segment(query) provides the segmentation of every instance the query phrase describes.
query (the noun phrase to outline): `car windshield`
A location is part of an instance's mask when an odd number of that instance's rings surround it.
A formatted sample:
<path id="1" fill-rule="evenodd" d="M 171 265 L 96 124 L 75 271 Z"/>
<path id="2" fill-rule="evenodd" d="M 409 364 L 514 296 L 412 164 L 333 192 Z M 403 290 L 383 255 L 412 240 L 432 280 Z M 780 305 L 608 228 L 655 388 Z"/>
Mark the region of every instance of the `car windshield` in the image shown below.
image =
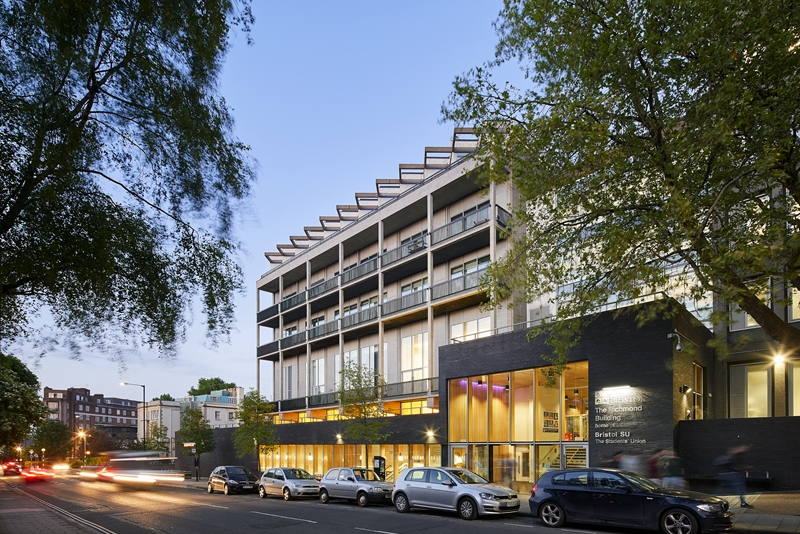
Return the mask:
<path id="1" fill-rule="evenodd" d="M 251 475 L 253 474 L 248 468 L 239 466 L 232 466 L 226 468 L 227 472 L 229 476 L 234 475 Z"/>
<path id="2" fill-rule="evenodd" d="M 627 471 L 623 471 L 618 474 L 638 488 L 644 490 L 651 491 L 659 488 L 659 486 L 650 480 L 637 474 L 633 472 Z"/>
<path id="3" fill-rule="evenodd" d="M 452 470 L 448 470 L 448 473 L 458 479 L 461 483 L 468 484 L 486 484 L 489 482 L 477 474 L 467 470 L 454 469 Z"/>
<path id="4" fill-rule="evenodd" d="M 306 471 L 302 469 L 284 469 L 285 477 L 287 479 L 299 479 L 306 480 L 315 478 L 311 474 Z"/>
<path id="5" fill-rule="evenodd" d="M 374 472 L 370 470 L 364 469 L 354 469 L 353 472 L 356 480 L 364 480 L 368 481 L 379 482 L 383 480 Z"/>

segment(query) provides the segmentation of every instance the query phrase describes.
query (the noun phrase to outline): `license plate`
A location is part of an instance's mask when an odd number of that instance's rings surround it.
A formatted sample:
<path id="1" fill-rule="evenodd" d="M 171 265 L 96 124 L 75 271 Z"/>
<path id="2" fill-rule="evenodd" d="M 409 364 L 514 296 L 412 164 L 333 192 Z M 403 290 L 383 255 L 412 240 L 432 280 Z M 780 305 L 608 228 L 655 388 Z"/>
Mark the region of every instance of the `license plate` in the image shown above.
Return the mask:
<path id="1" fill-rule="evenodd" d="M 251 485 L 243 485 L 242 488 L 245 489 L 251 489 L 254 487 Z"/>

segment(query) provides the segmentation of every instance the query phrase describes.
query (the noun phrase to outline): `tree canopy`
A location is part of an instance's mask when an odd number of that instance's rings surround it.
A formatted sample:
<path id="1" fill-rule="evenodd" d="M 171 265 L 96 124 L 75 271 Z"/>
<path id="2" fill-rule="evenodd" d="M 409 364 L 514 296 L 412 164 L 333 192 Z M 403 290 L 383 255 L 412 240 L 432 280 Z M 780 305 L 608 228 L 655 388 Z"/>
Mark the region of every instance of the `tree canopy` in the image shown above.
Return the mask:
<path id="1" fill-rule="evenodd" d="M 73 434 L 69 427 L 61 421 L 56 419 L 44 419 L 39 422 L 33 432 L 33 450 L 41 455 L 41 449 L 45 448 L 44 458 L 49 461 L 65 459 L 73 454 L 73 449 L 77 442 L 73 440 Z"/>
<path id="2" fill-rule="evenodd" d="M 201 395 L 206 395 L 214 391 L 218 391 L 236 387 L 236 384 L 232 382 L 226 382 L 217 376 L 213 378 L 200 378 L 196 387 L 193 386 L 188 392 L 188 395 L 192 396 Z"/>
<path id="3" fill-rule="evenodd" d="M 233 294 L 241 288 L 242 273 L 234 258 L 237 246 L 232 237 L 233 213 L 248 194 L 255 172 L 247 147 L 235 138 L 230 110 L 218 91 L 218 76 L 234 25 L 247 33 L 253 20 L 248 0 L 204 2 L 101 0 L 10 0 L 0 3 L 0 242 L 0 338 L 7 342 L 31 336 L 34 318 L 44 309 L 52 315 L 54 327 L 76 339 L 113 349 L 111 339 L 144 345 L 169 357 L 184 337 L 189 306 L 200 301 L 211 341 L 228 337 L 233 317 Z"/>
<path id="4" fill-rule="evenodd" d="M 387 438 L 391 433 L 385 430 L 389 423 L 382 399 L 383 390 L 386 386 L 386 382 L 379 373 L 368 367 L 349 360 L 341 371 L 341 379 L 338 394 L 342 412 L 344 425 L 343 435 L 348 439 L 358 442 L 371 443 L 378 443 Z"/>
<path id="5" fill-rule="evenodd" d="M 47 409 L 39 396 L 39 383 L 37 378 L 19 359 L 12 355 L 4 355 L 0 352 L 0 446 L 12 448 L 18 445 L 28 437 L 32 430 L 34 425 L 38 424 L 46 415 Z"/>
<path id="6" fill-rule="evenodd" d="M 182 443 L 195 443 L 196 454 L 200 454 L 214 451 L 216 447 L 214 432 L 209 423 L 205 418 L 200 410 L 195 408 L 188 408 L 181 413 L 181 421 L 179 433 Z M 184 448 L 184 453 L 188 455 L 193 454 L 189 448 Z"/>
<path id="7" fill-rule="evenodd" d="M 275 449 L 276 445 L 274 426 L 270 413 L 274 411 L 274 406 L 256 390 L 250 389 L 241 400 L 237 414 L 239 425 L 233 432 L 232 437 L 237 454 L 242 457 L 248 454 L 257 454 L 261 451 L 266 453 Z"/>
<path id="8" fill-rule="evenodd" d="M 667 291 L 691 308 L 713 292 L 744 311 L 785 348 L 800 349 L 800 332 L 771 307 L 767 294 L 777 299 L 789 287 L 800 288 L 800 194 L 798 138 L 800 123 L 800 6 L 786 0 L 743 3 L 726 0 L 622 1 L 506 0 L 495 26 L 499 37 L 495 60 L 456 79 L 453 93 L 443 107 L 444 118 L 477 127 L 488 176 L 495 180 L 512 180 L 521 197 L 515 213 L 513 250 L 491 267 L 486 283 L 495 305 L 507 298 L 549 306 L 557 312 L 543 328 L 557 328 L 564 318 L 585 316 L 606 303 L 640 298 L 659 289 Z M 517 61 L 525 74 L 522 84 L 494 80 L 501 65 Z M 728 310 L 705 310 L 714 322 L 730 321 Z"/>
<path id="9" fill-rule="evenodd" d="M 158 397 L 156 397 L 151 400 L 155 401 L 175 401 L 174 397 L 167 393 L 163 393 Z"/>

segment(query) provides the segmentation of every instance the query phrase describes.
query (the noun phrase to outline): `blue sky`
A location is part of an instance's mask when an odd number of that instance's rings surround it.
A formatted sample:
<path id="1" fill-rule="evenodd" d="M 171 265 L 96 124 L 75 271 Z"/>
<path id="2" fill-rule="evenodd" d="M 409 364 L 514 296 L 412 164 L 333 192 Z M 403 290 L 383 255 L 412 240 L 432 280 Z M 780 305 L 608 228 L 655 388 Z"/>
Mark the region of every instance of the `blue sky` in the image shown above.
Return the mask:
<path id="1" fill-rule="evenodd" d="M 211 349 L 205 345 L 201 314 L 197 311 L 187 341 L 176 360 L 167 363 L 150 352 L 133 353 L 126 357 L 125 370 L 102 354 L 85 353 L 78 362 L 62 352 L 50 353 L 34 369 L 43 385 L 55 388 L 88 387 L 95 393 L 137 399 L 142 394 L 139 388 L 119 386 L 121 380 L 147 385 L 147 399 L 167 392 L 179 398 L 201 377 L 220 377 L 246 388 L 255 387 L 256 310 L 255 283 L 270 266 L 263 254 L 294 235 L 302 235 L 304 226 L 319 225 L 318 216 L 336 214 L 335 205 L 354 203 L 354 192 L 375 191 L 375 178 L 396 178 L 399 163 L 422 163 L 425 146 L 449 145 L 453 124 L 440 124 L 440 109 L 457 75 L 492 58 L 497 39 L 492 24 L 503 5 L 501 0 L 443 0 L 363 1 L 297 0 L 289 2 L 254 0 L 255 23 L 252 34 L 254 45 L 247 46 L 242 35 L 234 36 L 219 88 L 235 114 L 237 137 L 250 146 L 260 168 L 249 206 L 239 214 L 237 233 L 242 245 L 240 259 L 245 275 L 245 292 L 237 300 L 236 323 L 230 344 Z M 262 383 L 262 392 L 272 397 L 270 386 Z"/>

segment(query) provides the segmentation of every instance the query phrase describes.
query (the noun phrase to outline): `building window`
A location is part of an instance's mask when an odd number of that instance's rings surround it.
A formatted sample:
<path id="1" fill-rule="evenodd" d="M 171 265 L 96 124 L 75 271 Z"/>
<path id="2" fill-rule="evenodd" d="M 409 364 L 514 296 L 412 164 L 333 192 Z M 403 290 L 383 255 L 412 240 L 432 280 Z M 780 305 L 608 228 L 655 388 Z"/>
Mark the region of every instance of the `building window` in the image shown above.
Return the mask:
<path id="1" fill-rule="evenodd" d="M 48 402 L 48 408 L 52 409 L 57 410 L 59 406 L 57 402 Z"/>
<path id="2" fill-rule="evenodd" d="M 737 331 L 759 327 L 758 323 L 748 314 L 739 308 L 737 304 L 732 304 L 730 308 L 731 310 L 731 323 L 729 329 L 732 331 Z M 758 296 L 762 303 L 770 305 L 767 288 L 759 292 Z"/>
<path id="3" fill-rule="evenodd" d="M 759 363 L 755 364 L 732 365 L 729 372 L 730 382 L 730 418 L 768 417 L 772 416 L 772 365 L 768 363 Z"/>
<path id="4" fill-rule="evenodd" d="M 376 306 L 378 305 L 378 296 L 376 295 L 374 296 L 369 298 L 361 301 L 360 305 L 360 309 L 363 311 Z"/>
<path id="5" fill-rule="evenodd" d="M 788 394 L 789 416 L 800 416 L 800 363 L 796 362 L 792 362 L 787 365 L 788 386 Z"/>
<path id="6" fill-rule="evenodd" d="M 231 421 L 235 420 L 235 412 L 228 412 L 228 420 Z"/>
<path id="7" fill-rule="evenodd" d="M 428 281 L 427 276 L 405 285 L 401 287 L 401 296 L 405 296 L 418 291 L 422 291 L 428 288 L 428 284 L 427 286 Z"/>
<path id="8" fill-rule="evenodd" d="M 316 360 L 312 360 L 311 365 L 311 395 L 318 395 L 325 392 L 325 358 L 320 358 Z"/>
<path id="9" fill-rule="evenodd" d="M 424 379 L 429 377 L 428 357 L 428 332 L 421 333 L 402 338 L 401 343 L 401 380 L 404 382 L 415 380 Z"/>
<path id="10" fill-rule="evenodd" d="M 490 262 L 489 255 L 473 260 L 464 263 L 464 264 L 451 268 L 451 279 L 459 278 L 468 274 L 474 273 L 480 270 L 487 268 Z"/>
<path id="11" fill-rule="evenodd" d="M 83 423 L 79 423 L 78 426 L 79 429 L 83 429 Z"/>
<path id="12" fill-rule="evenodd" d="M 361 352 L 360 365 L 368 368 L 371 373 L 374 373 L 378 367 L 378 356 L 379 358 L 378 344 L 361 348 Z"/>
<path id="13" fill-rule="evenodd" d="M 283 399 L 290 399 L 294 398 L 296 387 L 294 383 L 297 378 L 297 365 L 289 365 L 283 367 Z"/>
<path id="14" fill-rule="evenodd" d="M 216 422 L 221 420 L 221 412 L 219 411 L 215 411 L 214 413 Z"/>
<path id="15" fill-rule="evenodd" d="M 297 333 L 297 326 L 293 326 L 284 329 L 283 336 L 284 338 L 287 337 L 291 336 Z"/>
<path id="16" fill-rule="evenodd" d="M 343 316 L 345 317 L 358 312 L 358 305 L 359 304 L 356 303 L 343 307 Z"/>
<path id="17" fill-rule="evenodd" d="M 689 418 L 698 420 L 704 418 L 704 368 L 696 363 L 694 365 L 694 376 L 690 402 L 691 404 Z"/>
<path id="18" fill-rule="evenodd" d="M 487 317 L 456 324 L 451 324 L 451 340 L 462 342 L 484 337 L 491 335 L 491 317 Z"/>

